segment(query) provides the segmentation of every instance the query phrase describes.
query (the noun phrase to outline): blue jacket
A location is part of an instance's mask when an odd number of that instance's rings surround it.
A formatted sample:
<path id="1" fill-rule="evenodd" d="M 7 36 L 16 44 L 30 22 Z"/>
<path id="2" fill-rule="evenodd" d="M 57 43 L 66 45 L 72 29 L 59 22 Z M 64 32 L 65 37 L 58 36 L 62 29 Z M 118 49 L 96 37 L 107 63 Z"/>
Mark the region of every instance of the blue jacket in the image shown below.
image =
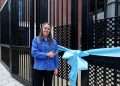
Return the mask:
<path id="1" fill-rule="evenodd" d="M 32 50 L 31 51 L 33 59 L 34 57 L 34 62 L 33 69 L 42 70 L 53 70 L 57 68 L 58 68 L 58 55 L 53 58 L 49 58 L 47 55 L 48 52 L 50 51 L 57 52 L 58 51 L 58 47 L 57 43 L 53 38 L 53 42 L 49 43 L 48 40 L 42 37 L 38 37 L 40 36 L 36 37 L 35 37 L 32 42 Z"/>

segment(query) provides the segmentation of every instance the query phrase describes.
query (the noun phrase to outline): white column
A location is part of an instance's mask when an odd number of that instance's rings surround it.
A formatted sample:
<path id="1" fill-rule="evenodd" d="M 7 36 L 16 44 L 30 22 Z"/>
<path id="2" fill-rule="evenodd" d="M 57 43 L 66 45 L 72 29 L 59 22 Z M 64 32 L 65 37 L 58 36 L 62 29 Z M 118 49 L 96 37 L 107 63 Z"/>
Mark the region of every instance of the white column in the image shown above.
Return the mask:
<path id="1" fill-rule="evenodd" d="M 34 0 L 34 37 L 36 37 L 36 0 Z"/>
<path id="2" fill-rule="evenodd" d="M 107 18 L 114 17 L 115 17 L 115 0 L 107 0 L 107 5 L 106 12 L 107 10 L 106 15 Z"/>

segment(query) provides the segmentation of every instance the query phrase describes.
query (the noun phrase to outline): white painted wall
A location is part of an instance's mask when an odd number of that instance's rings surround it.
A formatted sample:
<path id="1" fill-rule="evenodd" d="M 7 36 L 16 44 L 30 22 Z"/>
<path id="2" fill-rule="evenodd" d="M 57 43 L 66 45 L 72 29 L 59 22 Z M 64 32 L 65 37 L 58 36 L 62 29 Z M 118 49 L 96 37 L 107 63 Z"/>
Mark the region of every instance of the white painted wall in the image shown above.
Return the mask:
<path id="1" fill-rule="evenodd" d="M 104 12 L 99 12 L 97 15 L 97 20 L 102 19 L 104 19 Z"/>
<path id="2" fill-rule="evenodd" d="M 106 17 L 108 18 L 115 17 L 115 3 L 110 4 L 111 2 L 115 2 L 115 0 L 107 0 L 107 4 L 106 13 Z M 97 20 L 102 19 L 104 19 L 104 12 L 99 12 L 97 15 Z M 120 16 L 120 4 L 118 6 L 118 16 Z M 119 2 L 120 2 L 120 0 L 118 0 Z"/>
<path id="3" fill-rule="evenodd" d="M 107 13 L 106 17 L 108 18 L 113 17 L 115 17 L 115 3 L 108 5 L 107 6 Z"/>

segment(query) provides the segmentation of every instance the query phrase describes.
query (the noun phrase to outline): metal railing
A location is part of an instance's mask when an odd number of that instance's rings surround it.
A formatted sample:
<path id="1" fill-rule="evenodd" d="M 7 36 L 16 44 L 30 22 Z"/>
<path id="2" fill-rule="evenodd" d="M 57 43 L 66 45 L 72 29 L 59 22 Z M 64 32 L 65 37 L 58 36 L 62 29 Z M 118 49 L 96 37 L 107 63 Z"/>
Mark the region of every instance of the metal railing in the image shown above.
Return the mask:
<path id="1" fill-rule="evenodd" d="M 120 84 L 120 58 L 112 57 L 107 58 L 106 56 L 96 56 L 92 55 L 90 56 L 89 56 L 85 58 L 88 62 L 89 63 L 88 74 L 88 79 L 87 86 L 119 86 Z"/>
<path id="2" fill-rule="evenodd" d="M 29 47 L 21 46 L 12 46 L 7 47 L 5 45 L 0 47 L 3 47 L 1 48 L 2 54 L 1 52 L 2 56 L 1 55 L 2 59 L 2 63 L 3 61 L 6 65 L 9 71 L 10 71 L 14 78 L 15 78 L 25 85 L 26 86 L 31 86 L 32 84 L 32 62 L 31 51 Z M 60 68 L 59 66 L 59 71 L 58 76 L 53 76 L 53 86 L 69 86 L 70 84 L 68 77 L 68 75 L 70 71 L 70 67 L 65 60 L 64 61 L 61 57 L 63 53 L 60 53 L 59 62 Z M 87 72 L 85 71 L 80 72 L 82 73 L 82 80 L 83 82 L 80 81 L 81 77 L 79 74 L 78 78 L 78 82 L 75 84 L 80 84 L 77 86 L 81 86 L 79 85 L 82 84 L 82 86 L 87 86 L 84 84 L 88 81 L 86 81 L 87 74 L 86 76 Z"/>

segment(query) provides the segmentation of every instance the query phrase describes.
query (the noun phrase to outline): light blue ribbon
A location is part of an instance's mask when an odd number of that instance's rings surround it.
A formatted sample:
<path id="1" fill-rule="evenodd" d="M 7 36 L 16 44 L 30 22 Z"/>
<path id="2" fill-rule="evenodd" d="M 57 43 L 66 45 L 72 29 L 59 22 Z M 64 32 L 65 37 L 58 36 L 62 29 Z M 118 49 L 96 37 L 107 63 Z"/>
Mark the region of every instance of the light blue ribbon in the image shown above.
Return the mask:
<path id="1" fill-rule="evenodd" d="M 88 65 L 87 61 L 86 61 L 80 57 L 83 57 L 91 55 L 105 56 L 108 57 L 120 57 L 120 47 L 110 48 L 105 48 L 93 49 L 84 51 L 78 50 L 72 50 L 59 45 L 58 48 L 59 46 L 59 51 L 65 51 L 65 52 L 62 57 L 63 59 L 67 59 L 67 63 L 71 66 L 71 70 L 69 74 L 70 86 L 76 86 L 77 76 L 79 70 L 87 70 L 88 69 Z"/>

